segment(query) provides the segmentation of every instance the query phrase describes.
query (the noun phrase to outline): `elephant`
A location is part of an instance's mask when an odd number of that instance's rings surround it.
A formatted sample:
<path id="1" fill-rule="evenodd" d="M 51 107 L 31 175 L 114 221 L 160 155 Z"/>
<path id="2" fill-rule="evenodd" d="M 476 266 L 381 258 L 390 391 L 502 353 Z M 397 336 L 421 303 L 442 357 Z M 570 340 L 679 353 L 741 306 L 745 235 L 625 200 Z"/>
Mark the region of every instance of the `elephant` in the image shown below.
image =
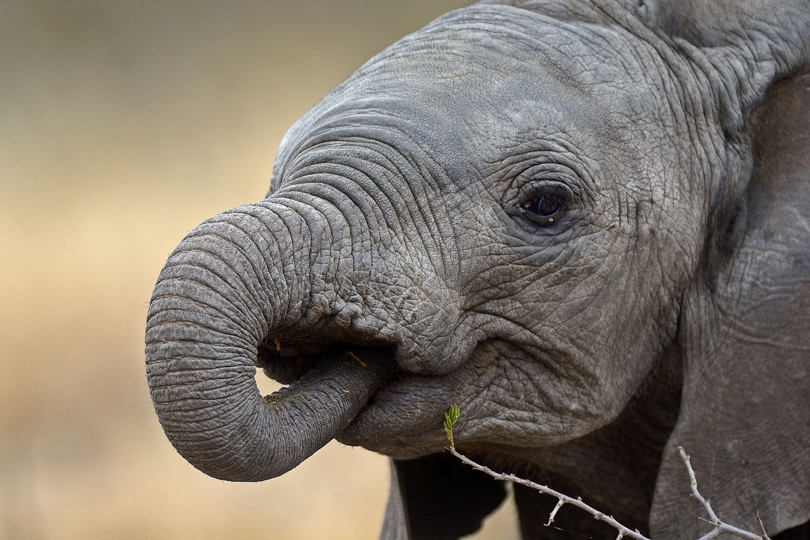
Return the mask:
<path id="1" fill-rule="evenodd" d="M 457 450 L 496 469 L 512 472 L 584 500 L 656 540 L 696 539 L 710 530 L 703 506 L 690 496 L 690 480 L 677 448 L 689 453 L 701 490 L 722 520 L 758 532 L 758 515 L 771 538 L 810 539 L 810 0 L 484 0 L 448 13 L 374 57 L 293 125 L 279 147 L 269 193 L 263 200 L 223 212 L 197 226 L 171 254 L 157 281 L 146 318 L 146 376 L 159 421 L 175 449 L 197 469 L 217 479 L 258 482 L 286 473 L 332 439 L 390 456 L 392 483 L 381 539 L 454 539 L 472 533 L 505 498 L 505 485 L 448 456 L 442 414 L 454 403 L 462 413 L 453 433 Z M 552 527 L 544 527 L 556 500 L 516 484 L 514 494 L 522 538 L 616 538 L 616 532 L 578 510 L 563 506 Z M 254 381 L 257 368 L 288 387 L 263 398 Z"/>

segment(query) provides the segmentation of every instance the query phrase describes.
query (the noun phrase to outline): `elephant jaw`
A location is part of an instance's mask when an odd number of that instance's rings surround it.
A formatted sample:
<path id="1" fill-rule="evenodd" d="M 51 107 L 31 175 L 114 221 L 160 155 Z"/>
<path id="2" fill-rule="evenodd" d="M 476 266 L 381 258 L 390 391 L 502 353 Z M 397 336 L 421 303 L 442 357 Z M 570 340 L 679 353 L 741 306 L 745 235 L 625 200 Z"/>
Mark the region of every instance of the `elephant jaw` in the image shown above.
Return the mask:
<path id="1" fill-rule="evenodd" d="M 480 444 L 502 445 L 508 440 L 510 447 L 534 448 L 560 445 L 581 437 L 609 423 L 614 418 L 605 414 L 601 403 L 586 396 L 566 377 L 571 374 L 561 370 L 553 361 L 533 355 L 513 343 L 503 340 L 488 340 L 478 344 L 463 364 L 451 372 L 438 375 L 421 375 L 401 371 L 377 390 L 349 424 L 335 437 L 340 443 L 357 446 L 398 459 L 412 459 L 446 450 L 449 444 L 443 427 L 444 415 L 452 403 L 459 406 L 461 414 L 454 431 L 455 442 L 461 449 L 474 447 Z"/>
<path id="2" fill-rule="evenodd" d="M 395 350 L 391 348 L 352 348 L 336 353 L 334 348 L 327 352 L 285 358 L 279 353 L 263 353 L 260 363 L 266 374 L 279 382 L 281 377 L 272 377 L 271 373 L 298 379 L 281 391 L 286 395 L 300 395 L 302 384 L 315 385 L 325 380 L 330 375 L 317 367 L 302 374 L 308 365 L 329 365 L 323 358 L 331 355 L 355 359 L 353 368 L 358 371 L 364 370 L 357 361 L 370 366 L 371 362 L 382 360 L 386 365 L 377 368 L 384 370 L 386 378 L 362 394 L 353 408 L 351 418 L 332 435 L 337 441 L 348 446 L 357 446 L 398 459 L 411 459 L 446 450 L 448 442 L 443 426 L 443 415 L 454 402 L 462 407 L 462 429 L 476 422 L 476 413 L 471 390 L 475 393 L 474 381 L 481 382 L 482 369 L 493 368 L 500 371 L 507 362 L 501 353 L 513 348 L 503 343 L 498 346 L 489 344 L 478 347 L 463 366 L 451 372 L 438 375 L 420 375 L 406 371 L 394 361 Z M 311 413 L 311 422 L 320 422 L 317 410 Z M 336 391 L 333 386 L 329 391 Z"/>

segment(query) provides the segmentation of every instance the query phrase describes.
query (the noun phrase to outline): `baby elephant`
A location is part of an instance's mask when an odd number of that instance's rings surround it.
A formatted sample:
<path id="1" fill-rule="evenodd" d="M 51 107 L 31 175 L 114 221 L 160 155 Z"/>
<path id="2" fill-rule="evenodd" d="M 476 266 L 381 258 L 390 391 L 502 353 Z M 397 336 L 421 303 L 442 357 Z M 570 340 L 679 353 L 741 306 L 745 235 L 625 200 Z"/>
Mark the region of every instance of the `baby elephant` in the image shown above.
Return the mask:
<path id="1" fill-rule="evenodd" d="M 473 532 L 505 496 L 504 485 L 449 456 L 442 415 L 455 403 L 461 412 L 453 433 L 457 450 L 496 469 L 512 472 L 577 497 L 655 540 L 694 540 L 712 530 L 704 506 L 693 497 L 679 446 L 690 454 L 700 490 L 723 521 L 747 529 L 782 539 L 810 539 L 810 4 L 810 0 L 486 0 L 448 14 L 374 57 L 295 124 L 281 143 L 269 196 L 202 222 L 171 254 L 154 289 L 146 330 L 147 377 L 158 418 L 175 449 L 204 474 L 232 481 L 261 481 L 286 473 L 333 438 L 392 457 L 392 489 L 382 533 L 383 539 L 454 539 Z M 616 538 L 617 531 L 568 505 L 544 528 L 556 500 L 517 485 L 515 495 L 523 539 Z M 254 378 L 256 366 L 289 387 L 268 397 L 260 396 Z"/>

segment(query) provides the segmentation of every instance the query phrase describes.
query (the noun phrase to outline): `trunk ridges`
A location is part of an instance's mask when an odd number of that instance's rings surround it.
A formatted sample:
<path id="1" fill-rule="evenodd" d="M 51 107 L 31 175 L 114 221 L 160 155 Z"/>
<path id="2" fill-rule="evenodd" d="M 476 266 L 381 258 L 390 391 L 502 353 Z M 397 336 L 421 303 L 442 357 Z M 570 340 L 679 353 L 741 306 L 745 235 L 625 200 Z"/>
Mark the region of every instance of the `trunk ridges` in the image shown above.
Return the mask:
<path id="1" fill-rule="evenodd" d="M 258 347 L 273 329 L 297 327 L 310 305 L 311 255 L 320 251 L 301 215 L 275 203 L 264 202 L 235 209 L 207 221 L 190 233 L 172 254 L 158 280 L 149 311 L 146 336 L 147 378 L 156 412 L 172 445 L 195 467 L 216 478 L 239 481 L 258 481 L 284 474 L 338 434 L 343 429 L 396 369 L 390 352 L 363 350 L 363 362 L 343 353 L 324 354 L 310 370 L 286 392 L 266 402 L 260 395 L 254 379 Z"/>

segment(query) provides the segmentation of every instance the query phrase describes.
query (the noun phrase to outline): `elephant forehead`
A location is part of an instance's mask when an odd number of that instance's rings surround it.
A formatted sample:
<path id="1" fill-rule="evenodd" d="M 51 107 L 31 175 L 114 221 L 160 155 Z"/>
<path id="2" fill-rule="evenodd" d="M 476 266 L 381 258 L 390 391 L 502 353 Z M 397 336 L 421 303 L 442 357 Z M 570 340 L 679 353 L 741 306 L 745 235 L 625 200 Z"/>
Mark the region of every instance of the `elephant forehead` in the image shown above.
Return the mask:
<path id="1" fill-rule="evenodd" d="M 533 12 L 506 6 L 475 6 L 456 11 L 435 21 L 421 30 L 399 41 L 371 60 L 335 91 L 336 96 L 345 99 L 351 95 L 421 96 L 426 104 L 437 100 L 447 109 L 449 98 L 480 102 L 499 97 L 556 101 L 561 108 L 575 96 L 598 98 L 597 110 L 609 103 L 612 109 L 628 101 L 617 88 L 634 95 L 643 94 L 646 86 L 652 88 L 658 77 L 656 56 L 650 45 L 619 26 L 578 21 L 564 21 Z"/>
<path id="2" fill-rule="evenodd" d="M 279 153 L 280 160 L 323 139 L 325 132 L 345 134 L 345 129 L 379 128 L 372 137 L 386 138 L 379 129 L 391 128 L 397 134 L 429 146 L 443 156 L 480 155 L 484 148 L 501 148 L 527 132 L 563 133 L 584 142 L 576 146 L 599 148 L 607 140 L 634 139 L 622 134 L 630 122 L 637 126 L 645 122 L 636 118 L 669 109 L 656 102 L 654 78 L 645 72 L 655 68 L 653 60 L 645 61 L 645 43 L 621 29 L 593 24 L 570 24 L 535 13 L 504 6 L 479 6 L 456 11 L 398 42 L 376 57 L 331 93 L 290 130 Z"/>

